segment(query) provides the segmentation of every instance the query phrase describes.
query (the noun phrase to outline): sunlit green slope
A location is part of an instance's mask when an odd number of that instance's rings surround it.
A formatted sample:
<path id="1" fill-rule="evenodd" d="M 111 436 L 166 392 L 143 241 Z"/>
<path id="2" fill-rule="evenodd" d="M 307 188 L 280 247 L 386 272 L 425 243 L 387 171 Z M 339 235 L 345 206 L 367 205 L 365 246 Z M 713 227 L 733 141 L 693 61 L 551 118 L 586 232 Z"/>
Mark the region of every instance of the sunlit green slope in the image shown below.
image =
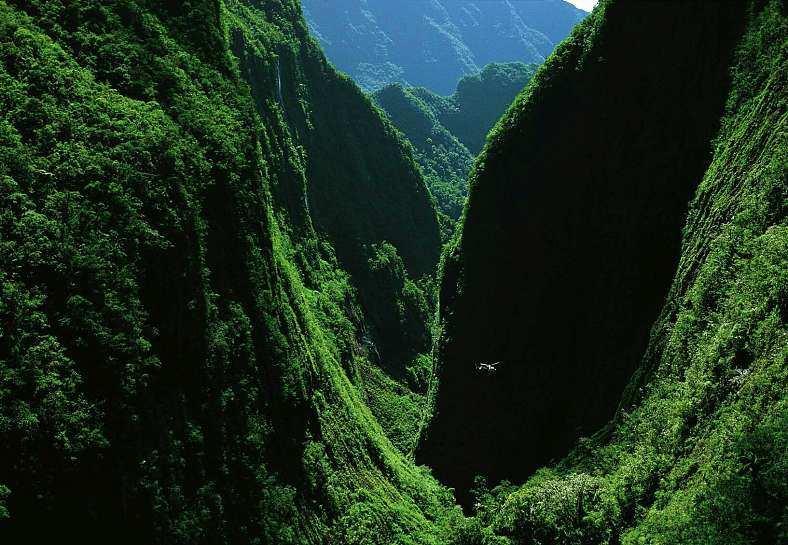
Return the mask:
<path id="1" fill-rule="evenodd" d="M 429 196 L 408 148 L 352 82 L 334 73 L 309 37 L 297 2 L 41 1 L 0 2 L 0 439 L 0 541 L 7 543 L 241 543 L 434 543 L 438 530 L 433 521 L 452 503 L 446 491 L 407 459 L 424 404 L 408 387 L 408 368 L 429 365 L 417 356 L 429 347 L 426 294 L 416 281 L 433 270 L 439 250 L 438 226 Z M 382 325 L 407 319 L 417 331 L 402 339 L 404 328 L 383 331 Z M 411 407 L 400 423 L 375 418 L 401 406 Z"/>

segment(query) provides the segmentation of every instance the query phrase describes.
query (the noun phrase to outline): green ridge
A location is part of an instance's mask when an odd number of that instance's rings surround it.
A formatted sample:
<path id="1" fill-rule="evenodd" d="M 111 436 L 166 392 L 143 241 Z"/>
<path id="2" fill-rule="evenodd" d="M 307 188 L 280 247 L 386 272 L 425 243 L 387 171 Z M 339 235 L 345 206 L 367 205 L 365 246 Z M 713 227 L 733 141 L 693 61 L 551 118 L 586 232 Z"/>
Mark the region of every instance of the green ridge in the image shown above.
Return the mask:
<path id="1" fill-rule="evenodd" d="M 435 519 L 451 511 L 451 495 L 393 445 L 412 446 L 423 405 L 410 391 L 403 357 L 388 350 L 373 358 L 369 345 L 382 342 L 374 320 L 397 311 L 404 293 L 419 302 L 426 296 L 411 279 L 432 271 L 439 244 L 436 216 L 409 150 L 353 84 L 333 72 L 307 34 L 297 2 L 226 2 L 0 2 L 0 98 L 5 112 L 0 127 L 0 322 L 0 461 L 0 535 L 9 542 L 114 543 L 437 543 Z M 400 284 L 383 296 L 369 289 L 368 245 L 390 247 Z M 386 433 L 364 401 L 416 407 Z M 397 348 L 414 359 L 429 339 L 421 338 Z M 337 150 L 351 151 L 350 119 L 356 124 L 357 150 L 336 162 Z M 325 206 L 329 197 L 349 207 L 339 219 Z M 320 142 L 340 132 L 348 132 L 342 141 Z"/>

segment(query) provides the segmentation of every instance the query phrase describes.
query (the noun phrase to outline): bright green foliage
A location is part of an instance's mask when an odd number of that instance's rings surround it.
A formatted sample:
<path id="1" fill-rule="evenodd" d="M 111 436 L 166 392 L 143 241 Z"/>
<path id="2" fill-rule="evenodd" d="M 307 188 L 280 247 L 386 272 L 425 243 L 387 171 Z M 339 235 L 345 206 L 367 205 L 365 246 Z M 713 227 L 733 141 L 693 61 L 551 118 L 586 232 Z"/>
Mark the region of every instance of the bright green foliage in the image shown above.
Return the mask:
<path id="1" fill-rule="evenodd" d="M 597 478 L 583 474 L 571 474 L 560 477 L 548 470 L 542 470 L 529 480 L 528 484 L 505 499 L 501 514 L 494 522 L 499 530 L 505 527 L 505 533 L 513 537 L 515 542 L 577 544 L 606 542 L 607 536 L 594 523 L 594 518 L 587 518 L 587 504 L 592 505 L 599 493 L 600 484 Z"/>
<path id="2" fill-rule="evenodd" d="M 431 311 L 434 303 L 427 297 L 433 290 L 428 277 L 418 284 L 409 278 L 401 258 L 393 245 L 385 242 L 369 247 L 368 271 L 364 282 L 375 294 L 366 308 L 368 319 L 362 341 L 365 357 L 360 359 L 358 383 L 372 412 L 378 419 L 387 435 L 403 453 L 413 452 L 426 409 L 427 380 L 432 371 L 431 360 L 426 354 L 431 345 Z"/>
<path id="3" fill-rule="evenodd" d="M 756 9 L 735 58 L 730 96 L 711 163 L 691 205 L 684 232 L 681 257 L 668 300 L 652 333 L 649 349 L 614 422 L 594 437 L 584 441 L 554 469 L 537 472 L 524 486 L 495 503 L 492 516 L 481 526 L 518 544 L 752 544 L 783 543 L 788 539 L 788 330 L 785 319 L 788 296 L 788 242 L 786 164 L 786 96 L 788 20 L 781 2 L 773 1 Z"/>
<path id="4" fill-rule="evenodd" d="M 415 448 L 426 409 L 426 387 L 419 390 L 410 388 L 401 382 L 393 379 L 378 367 L 374 365 L 363 365 L 360 369 L 361 378 L 360 385 L 365 395 L 365 400 L 371 411 L 381 424 L 387 436 L 402 453 L 412 453 Z"/>
<path id="5" fill-rule="evenodd" d="M 297 2 L 192 1 L 183 3 L 123 0 L 119 2 L 28 0 L 0 3 L 0 352 L 0 537 L 6 542 L 227 544 L 343 542 L 335 536 L 356 535 L 360 544 L 373 538 L 358 533 L 374 513 L 396 528 L 404 543 L 436 543 L 439 529 L 432 523 L 450 509 L 451 495 L 395 448 L 363 399 L 378 400 L 406 388 L 408 360 L 402 363 L 400 383 L 385 376 L 363 345 L 364 333 L 374 318 L 364 304 L 377 296 L 361 283 L 368 266 L 364 248 L 391 240 L 395 288 L 378 307 L 399 318 L 401 312 L 427 313 L 424 291 L 411 279 L 431 270 L 438 253 L 438 230 L 432 205 L 409 150 L 353 83 L 335 74 L 308 36 Z M 358 120 L 358 133 L 338 143 L 320 144 L 348 119 Z M 371 368 L 385 378 L 378 394 L 364 389 L 360 370 Z M 331 220 L 329 193 L 354 210 L 344 222 Z M 366 238 L 335 246 L 344 229 L 363 233 Z M 387 224 L 358 204 L 392 210 Z M 362 184 L 355 195 L 344 196 L 342 183 L 350 178 Z M 393 212 L 408 202 L 408 226 Z M 342 145 L 356 151 L 332 163 Z M 419 407 L 401 418 L 421 420 Z M 418 355 L 422 345 L 401 348 Z"/>

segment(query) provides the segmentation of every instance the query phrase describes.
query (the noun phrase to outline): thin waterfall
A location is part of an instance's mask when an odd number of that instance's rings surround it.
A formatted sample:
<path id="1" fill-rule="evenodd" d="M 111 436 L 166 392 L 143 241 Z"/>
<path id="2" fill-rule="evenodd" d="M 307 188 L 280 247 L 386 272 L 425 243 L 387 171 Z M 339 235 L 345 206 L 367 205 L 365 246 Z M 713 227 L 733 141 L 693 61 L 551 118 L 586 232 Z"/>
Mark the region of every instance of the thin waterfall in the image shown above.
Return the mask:
<path id="1" fill-rule="evenodd" d="M 284 110 L 283 96 L 282 89 L 282 83 L 280 65 L 279 58 L 276 62 L 277 86 L 277 95 L 278 101 Z"/>

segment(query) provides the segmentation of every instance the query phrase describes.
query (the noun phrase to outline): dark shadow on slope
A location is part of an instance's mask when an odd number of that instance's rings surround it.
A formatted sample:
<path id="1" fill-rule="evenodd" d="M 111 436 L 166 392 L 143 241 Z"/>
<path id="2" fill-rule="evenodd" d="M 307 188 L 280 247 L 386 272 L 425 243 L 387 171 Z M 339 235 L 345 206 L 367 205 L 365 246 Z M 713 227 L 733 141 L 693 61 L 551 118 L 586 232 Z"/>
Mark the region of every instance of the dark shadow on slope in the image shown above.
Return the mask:
<path id="1" fill-rule="evenodd" d="M 487 148 L 472 187 L 460 246 L 446 261 L 441 293 L 441 313 L 446 327 L 438 348 L 441 368 L 435 418 L 420 452 L 420 461 L 427 464 L 467 502 L 474 475 L 485 474 L 493 482 L 503 479 L 522 480 L 539 466 L 565 453 L 578 438 L 596 430 L 612 417 L 623 389 L 645 349 L 649 330 L 665 297 L 677 262 L 682 224 L 690 198 L 709 161 L 710 141 L 716 131 L 728 88 L 729 57 L 742 31 L 744 7 L 736 2 L 610 2 L 605 12 L 597 12 L 563 44 Z M 498 363 L 494 372 L 485 372 L 483 364 Z"/>

